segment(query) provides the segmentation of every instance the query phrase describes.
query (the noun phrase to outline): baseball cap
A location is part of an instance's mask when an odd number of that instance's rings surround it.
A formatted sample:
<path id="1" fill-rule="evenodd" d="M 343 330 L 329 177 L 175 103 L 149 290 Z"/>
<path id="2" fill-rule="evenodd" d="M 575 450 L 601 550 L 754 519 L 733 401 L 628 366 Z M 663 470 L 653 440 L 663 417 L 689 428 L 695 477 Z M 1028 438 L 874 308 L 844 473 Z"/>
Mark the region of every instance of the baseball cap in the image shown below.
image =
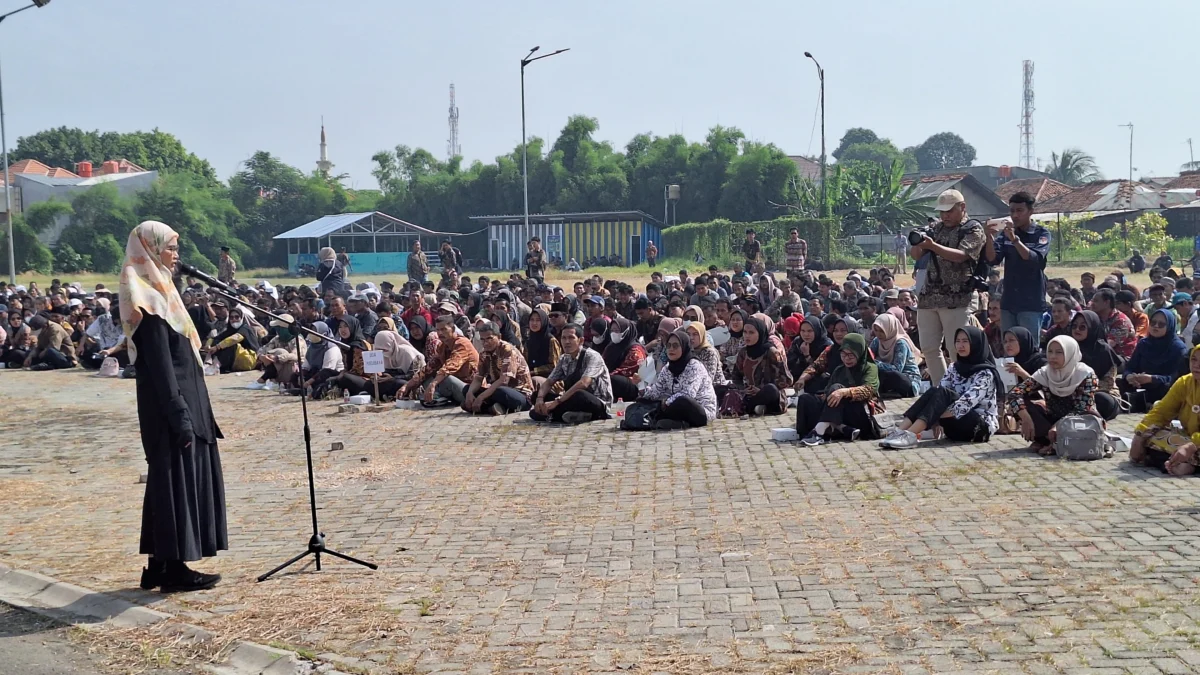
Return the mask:
<path id="1" fill-rule="evenodd" d="M 291 314 L 284 313 L 279 315 L 280 319 L 274 319 L 270 321 L 269 325 L 275 327 L 285 327 L 290 325 L 295 321 Z"/>
<path id="2" fill-rule="evenodd" d="M 604 305 L 604 298 L 599 295 L 593 295 L 588 297 L 583 301 L 586 303 L 591 303 L 596 304 L 602 306 Z"/>
<path id="3" fill-rule="evenodd" d="M 365 294 L 360 293 L 356 293 L 351 295 L 348 299 L 351 302 L 366 302 L 367 299 Z"/>
<path id="4" fill-rule="evenodd" d="M 1192 296 L 1185 292 L 1175 292 L 1172 297 L 1172 305 L 1176 305 L 1182 302 L 1189 302 L 1189 303 L 1193 301 Z"/>
<path id="5" fill-rule="evenodd" d="M 942 192 L 939 196 L 934 210 L 941 212 L 948 211 L 954 208 L 958 203 L 965 203 L 965 199 L 963 195 L 960 191 L 954 189 L 950 189 Z"/>
<path id="6" fill-rule="evenodd" d="M 67 304 L 71 307 L 79 307 L 83 306 L 82 300 L 76 298 L 72 298 Z"/>
<path id="7" fill-rule="evenodd" d="M 458 313 L 458 307 L 452 302 L 448 301 L 444 301 L 436 304 L 436 309 L 440 311 L 444 311 L 450 313 Z"/>
<path id="8" fill-rule="evenodd" d="M 899 290 L 894 288 L 884 290 L 880 297 L 884 300 L 891 299 L 898 299 L 899 295 Z"/>

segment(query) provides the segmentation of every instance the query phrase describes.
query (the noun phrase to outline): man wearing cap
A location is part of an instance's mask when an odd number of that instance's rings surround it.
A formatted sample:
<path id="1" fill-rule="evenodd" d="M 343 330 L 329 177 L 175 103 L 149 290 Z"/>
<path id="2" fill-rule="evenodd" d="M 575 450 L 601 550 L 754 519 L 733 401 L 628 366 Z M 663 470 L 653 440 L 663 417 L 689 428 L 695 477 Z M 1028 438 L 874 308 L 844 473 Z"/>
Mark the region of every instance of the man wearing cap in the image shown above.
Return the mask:
<path id="1" fill-rule="evenodd" d="M 988 232 L 995 240 L 982 248 L 984 258 L 992 265 L 1003 264 L 1005 275 L 1005 291 L 1000 297 L 1002 330 L 1006 331 L 1017 326 L 1024 327 L 1036 336 L 1040 330 L 1046 295 L 1046 280 L 1044 272 L 1050 243 L 1049 230 L 1032 221 L 1034 199 L 1029 193 L 1021 191 L 1012 195 L 1009 200 L 1010 217 L 988 221 Z"/>
<path id="2" fill-rule="evenodd" d="M 377 330 L 378 316 L 370 307 L 368 297 L 365 293 L 356 293 L 350 297 L 349 302 L 348 311 L 357 319 L 364 334 L 369 339 L 373 339 Z"/>
<path id="3" fill-rule="evenodd" d="M 900 304 L 899 297 L 900 299 L 900 293 L 898 289 L 892 288 L 882 292 L 880 296 L 885 305 L 885 309 L 889 309 L 893 307 L 898 307 Z"/>
<path id="4" fill-rule="evenodd" d="M 235 276 L 237 269 L 237 265 L 230 255 L 230 248 L 226 246 L 220 247 L 219 266 L 218 280 L 228 285 L 233 285 L 235 280 Z"/>
<path id="5" fill-rule="evenodd" d="M 605 302 L 603 297 L 598 295 L 592 295 L 584 299 L 584 307 L 587 315 L 584 322 L 584 339 L 585 347 L 592 344 L 593 334 L 591 330 L 591 324 L 594 319 L 599 318 L 603 318 L 606 322 L 610 321 L 609 317 L 604 315 Z"/>
<path id="6" fill-rule="evenodd" d="M 1184 292 L 1175 292 L 1172 297 L 1172 306 L 1178 317 L 1177 325 L 1180 337 L 1190 346 L 1193 342 L 1193 334 L 1200 313 L 1195 311 L 1193 297 Z"/>
<path id="7" fill-rule="evenodd" d="M 971 301 L 975 293 L 973 275 L 987 237 L 983 226 L 976 220 L 967 218 L 965 198 L 959 190 L 945 190 L 938 198 L 935 209 L 940 216 L 940 223 L 931 229 L 930 233 L 910 249 L 910 255 L 915 261 L 929 255 L 925 283 L 919 294 L 917 311 L 918 329 L 932 382 L 940 382 L 946 371 L 946 363 L 939 345 L 944 342 L 948 354 L 955 355 L 954 337 L 957 330 L 968 325 Z"/>
<path id="8" fill-rule="evenodd" d="M 754 265 L 758 262 L 761 256 L 761 243 L 756 240 L 756 231 L 748 228 L 745 232 L 745 241 L 742 247 L 742 251 L 745 261 L 745 270 L 750 271 L 754 270 Z"/>

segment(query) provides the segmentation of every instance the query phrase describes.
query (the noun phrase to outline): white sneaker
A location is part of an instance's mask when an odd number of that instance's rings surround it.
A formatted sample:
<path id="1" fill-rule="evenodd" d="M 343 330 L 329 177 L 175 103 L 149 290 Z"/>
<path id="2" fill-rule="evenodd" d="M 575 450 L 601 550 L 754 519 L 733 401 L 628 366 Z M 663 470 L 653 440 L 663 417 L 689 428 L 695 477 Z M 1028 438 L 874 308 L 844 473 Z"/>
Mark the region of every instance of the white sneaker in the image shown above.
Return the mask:
<path id="1" fill-rule="evenodd" d="M 246 389 L 251 390 L 262 390 L 266 388 L 265 384 L 257 381 L 253 381 L 246 386 Z"/>
<path id="2" fill-rule="evenodd" d="M 889 449 L 896 450 L 913 448 L 917 446 L 919 442 L 918 437 L 910 431 L 903 431 L 897 438 L 885 440 L 884 448 Z"/>
<path id="3" fill-rule="evenodd" d="M 268 381 L 264 386 L 264 390 L 275 392 L 273 391 L 278 391 L 279 387 L 278 383 L 273 381 Z"/>
<path id="4" fill-rule="evenodd" d="M 878 442 L 881 447 L 888 447 L 891 441 L 901 438 L 905 432 L 898 427 L 892 427 L 885 437 Z"/>

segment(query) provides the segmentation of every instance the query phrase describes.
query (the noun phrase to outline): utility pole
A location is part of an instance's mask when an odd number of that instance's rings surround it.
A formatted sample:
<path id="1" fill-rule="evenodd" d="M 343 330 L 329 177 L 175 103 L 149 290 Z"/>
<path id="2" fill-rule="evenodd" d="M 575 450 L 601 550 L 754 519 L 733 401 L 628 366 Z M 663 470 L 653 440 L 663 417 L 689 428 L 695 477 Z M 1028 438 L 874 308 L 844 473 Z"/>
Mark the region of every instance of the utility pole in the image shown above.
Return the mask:
<path id="1" fill-rule="evenodd" d="M 525 68 L 532 62 L 566 52 L 569 48 L 560 49 L 554 52 L 533 58 L 529 58 L 541 48 L 536 45 L 520 62 L 522 141 L 522 163 L 524 206 L 524 236 L 526 240 L 530 236 L 529 209 L 528 165 L 527 148 L 525 96 Z"/>
<path id="2" fill-rule="evenodd" d="M 827 216 L 827 170 L 825 124 L 825 81 L 824 70 L 812 54 L 806 51 L 804 55 L 813 61 L 817 68 L 819 77 L 820 89 L 819 99 L 820 103 L 821 149 L 820 161 L 821 181 L 821 201 L 819 209 L 819 217 L 824 220 Z M 825 225 L 825 256 L 827 264 L 832 261 L 829 226 Z"/>
<path id="3" fill-rule="evenodd" d="M 1128 167 L 1130 184 L 1132 185 L 1133 181 L 1133 140 L 1134 124 L 1132 122 L 1117 126 L 1121 127 L 1128 127 L 1130 135 L 1129 156 L 1129 163 Z"/>

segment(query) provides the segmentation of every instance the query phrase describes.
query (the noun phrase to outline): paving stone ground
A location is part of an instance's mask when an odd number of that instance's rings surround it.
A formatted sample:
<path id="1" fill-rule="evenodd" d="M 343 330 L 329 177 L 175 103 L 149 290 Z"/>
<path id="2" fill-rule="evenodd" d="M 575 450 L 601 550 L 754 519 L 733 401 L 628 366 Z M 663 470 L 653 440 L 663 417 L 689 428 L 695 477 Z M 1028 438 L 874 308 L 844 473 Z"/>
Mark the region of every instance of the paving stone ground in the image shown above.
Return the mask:
<path id="1" fill-rule="evenodd" d="M 930 444 L 905 452 L 882 452 L 866 442 L 810 448 L 770 440 L 770 428 L 790 425 L 791 417 L 718 422 L 706 429 L 666 433 L 621 433 L 613 422 L 575 427 L 534 426 L 519 418 L 469 418 L 453 410 L 337 415 L 335 403 L 317 403 L 311 410 L 321 523 L 331 547 L 380 563 L 378 573 L 328 559 L 321 573 L 307 566 L 258 585 L 253 578 L 304 548 L 309 526 L 298 400 L 244 389 L 249 377 L 225 376 L 209 380 L 219 422 L 231 525 L 231 550 L 201 567 L 222 572 L 227 580 L 212 591 L 166 599 L 137 590 L 142 460 L 132 382 L 95 379 L 75 371 L 51 373 L 0 372 L 0 401 L 7 430 L 0 437 L 0 528 L 4 561 L 170 610 L 224 635 L 364 659 L 392 672 L 1186 673 L 1200 671 L 1200 499 L 1196 479 L 1172 479 L 1116 458 L 1083 464 L 1036 457 L 1013 435 L 974 445 Z M 1127 435 L 1134 418 L 1124 416 L 1113 426 Z"/>

